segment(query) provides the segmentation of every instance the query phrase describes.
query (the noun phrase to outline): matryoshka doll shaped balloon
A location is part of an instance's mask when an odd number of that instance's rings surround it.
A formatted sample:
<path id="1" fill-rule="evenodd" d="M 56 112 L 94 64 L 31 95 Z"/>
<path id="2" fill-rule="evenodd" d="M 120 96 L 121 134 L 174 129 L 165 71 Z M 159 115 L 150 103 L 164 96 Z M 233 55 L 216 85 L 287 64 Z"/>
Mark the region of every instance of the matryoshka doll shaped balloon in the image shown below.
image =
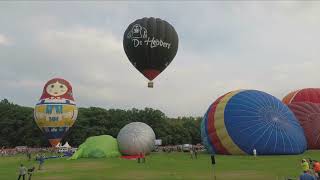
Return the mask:
<path id="1" fill-rule="evenodd" d="M 48 81 L 43 88 L 43 92 L 38 103 L 37 103 L 35 107 L 34 114 L 35 121 L 38 126 L 41 130 L 47 137 L 50 143 L 53 147 L 57 146 L 65 134 L 74 123 L 77 117 L 78 111 L 73 96 L 72 91 L 72 87 L 69 82 L 63 79 L 59 78 L 55 78 Z"/>

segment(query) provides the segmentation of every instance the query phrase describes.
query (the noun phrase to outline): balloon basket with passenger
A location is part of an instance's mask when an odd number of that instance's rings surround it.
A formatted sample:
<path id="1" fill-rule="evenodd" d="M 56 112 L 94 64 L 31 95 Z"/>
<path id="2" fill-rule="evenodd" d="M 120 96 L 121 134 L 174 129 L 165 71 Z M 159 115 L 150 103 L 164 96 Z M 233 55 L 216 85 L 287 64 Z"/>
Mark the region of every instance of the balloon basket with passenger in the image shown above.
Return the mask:
<path id="1" fill-rule="evenodd" d="M 148 88 L 153 88 L 154 85 L 152 81 L 149 81 L 148 84 Z"/>

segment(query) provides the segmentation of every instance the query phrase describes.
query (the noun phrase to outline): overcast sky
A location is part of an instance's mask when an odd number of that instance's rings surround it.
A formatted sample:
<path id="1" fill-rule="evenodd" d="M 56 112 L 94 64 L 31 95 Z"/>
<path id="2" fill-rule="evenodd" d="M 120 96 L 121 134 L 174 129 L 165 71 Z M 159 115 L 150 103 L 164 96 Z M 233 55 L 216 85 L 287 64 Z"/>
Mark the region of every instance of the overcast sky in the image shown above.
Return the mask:
<path id="1" fill-rule="evenodd" d="M 35 2 L 0 2 L 0 99 L 6 98 L 20 105 L 34 106 L 41 95 L 44 84 L 51 78 L 61 77 L 71 82 L 76 102 L 81 107 L 96 106 L 106 108 L 116 108 L 123 109 L 151 107 L 161 110 L 169 117 L 186 116 L 202 116 L 213 101 L 226 92 L 237 89 L 254 89 L 261 90 L 280 98 L 296 88 L 320 87 L 320 2 L 270 2 L 264 1 L 250 2 L 220 2 L 216 1 L 196 2 L 149 2 L 144 1 L 136 2 Z M 166 20 L 174 26 L 179 36 L 179 48 L 176 57 L 167 69 L 155 79 L 153 89 L 146 88 L 148 80 L 134 68 L 125 55 L 122 44 L 123 33 L 129 24 L 139 18 L 152 16 Z"/>

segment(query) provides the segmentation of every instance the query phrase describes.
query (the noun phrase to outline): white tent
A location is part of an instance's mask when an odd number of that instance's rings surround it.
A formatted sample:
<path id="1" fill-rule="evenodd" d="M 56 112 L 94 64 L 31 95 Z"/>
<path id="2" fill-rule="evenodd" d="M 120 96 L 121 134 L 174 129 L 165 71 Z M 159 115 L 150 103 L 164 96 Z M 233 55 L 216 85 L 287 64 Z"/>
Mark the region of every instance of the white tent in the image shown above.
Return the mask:
<path id="1" fill-rule="evenodd" d="M 71 147 L 68 143 L 67 141 L 62 147 L 68 148 L 72 148 Z"/>

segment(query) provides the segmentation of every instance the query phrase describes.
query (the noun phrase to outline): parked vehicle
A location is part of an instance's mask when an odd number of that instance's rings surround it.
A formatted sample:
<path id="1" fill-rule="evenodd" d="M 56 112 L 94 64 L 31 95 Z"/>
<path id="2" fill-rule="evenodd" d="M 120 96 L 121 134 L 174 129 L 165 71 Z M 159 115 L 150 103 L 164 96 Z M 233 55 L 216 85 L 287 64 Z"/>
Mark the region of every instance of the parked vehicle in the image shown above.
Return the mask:
<path id="1" fill-rule="evenodd" d="M 182 147 L 183 152 L 187 152 L 191 150 L 192 146 L 191 144 L 183 144 Z"/>

